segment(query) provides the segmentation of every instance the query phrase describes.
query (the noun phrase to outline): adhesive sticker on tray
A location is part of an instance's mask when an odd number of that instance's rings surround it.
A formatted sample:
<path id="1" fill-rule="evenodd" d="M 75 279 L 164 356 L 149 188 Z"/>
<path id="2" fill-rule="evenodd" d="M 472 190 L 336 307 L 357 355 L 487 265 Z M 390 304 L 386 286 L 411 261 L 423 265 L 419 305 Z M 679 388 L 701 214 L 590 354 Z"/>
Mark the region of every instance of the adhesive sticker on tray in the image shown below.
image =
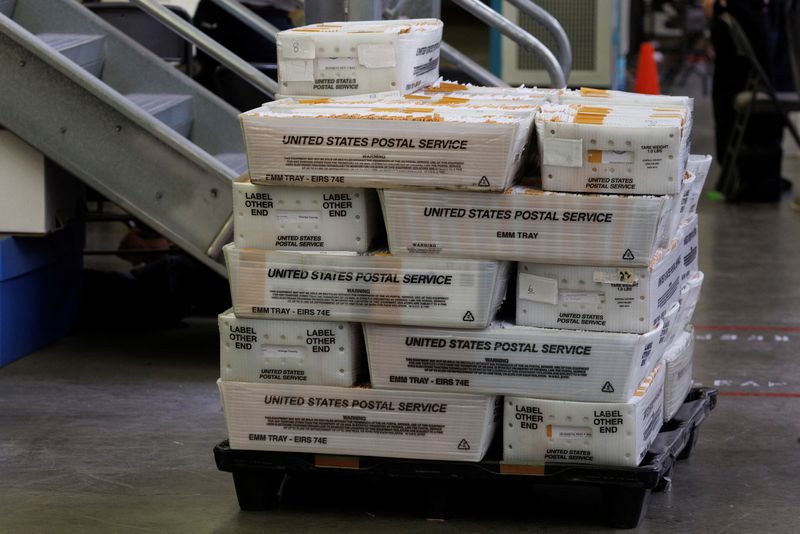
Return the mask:
<path id="1" fill-rule="evenodd" d="M 568 139 L 546 138 L 543 141 L 543 165 L 549 165 L 567 167 L 582 167 L 583 144 L 581 139 Z"/>
<path id="2" fill-rule="evenodd" d="M 368 68 L 383 68 L 394 67 L 396 63 L 394 46 L 390 43 L 384 43 L 380 44 L 359 44 L 357 50 L 359 63 Z"/>
<path id="3" fill-rule="evenodd" d="M 276 219 L 279 224 L 312 223 L 320 223 L 320 213 L 317 211 L 280 211 L 276 213 Z"/>
<path id="4" fill-rule="evenodd" d="M 577 304 L 599 305 L 603 303 L 602 294 L 593 292 L 561 292 L 559 296 L 562 303 Z"/>
<path id="5" fill-rule="evenodd" d="M 316 49 L 313 41 L 309 39 L 297 39 L 282 43 L 281 52 L 282 57 L 286 59 L 302 59 L 306 60 L 315 58 Z"/>
<path id="6" fill-rule="evenodd" d="M 549 278 L 530 274 L 520 273 L 518 280 L 518 298 L 530 301 L 546 303 L 555 305 L 558 301 L 558 283 L 556 279 Z"/>
<path id="7" fill-rule="evenodd" d="M 291 82 L 314 81 L 314 70 L 313 62 L 308 60 L 284 60 L 281 64 L 281 69 L 280 76 L 283 81 Z"/>
<path id="8" fill-rule="evenodd" d="M 262 345 L 262 355 L 266 358 L 300 358 L 304 356 L 304 350 L 301 348 L 290 346 L 268 345 Z"/>

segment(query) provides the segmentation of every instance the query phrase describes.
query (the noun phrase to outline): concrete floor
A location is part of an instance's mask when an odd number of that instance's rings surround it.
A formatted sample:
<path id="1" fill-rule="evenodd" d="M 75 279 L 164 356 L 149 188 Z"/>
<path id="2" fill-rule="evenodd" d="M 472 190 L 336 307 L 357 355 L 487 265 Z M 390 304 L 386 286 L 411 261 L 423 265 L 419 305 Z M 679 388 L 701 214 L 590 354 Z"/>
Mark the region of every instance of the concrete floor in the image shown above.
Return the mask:
<path id="1" fill-rule="evenodd" d="M 230 475 L 216 471 L 211 447 L 226 436 L 215 383 L 218 374 L 217 331 L 213 319 L 189 320 L 181 328 L 153 330 L 123 327 L 112 331 L 82 331 L 0 370 L 0 529 L 1 533 L 78 532 L 339 532 L 383 530 L 401 532 L 545 532 L 604 531 L 600 496 L 591 491 L 556 494 L 538 490 L 515 491 L 494 487 L 465 487 L 459 518 L 443 522 L 422 521 L 412 506 L 417 489 L 403 485 L 354 487 L 334 482 L 301 481 L 286 488 L 287 502 L 277 512 L 244 514 L 238 508 Z M 779 205 L 729 205 L 704 199 L 701 205 L 701 267 L 707 277 L 696 315 L 697 332 L 695 381 L 720 386 L 719 407 L 704 424 L 694 455 L 676 468 L 671 492 L 654 494 L 640 532 L 798 532 L 796 504 L 800 493 L 800 284 L 800 214 L 790 211 L 787 198 Z M 699 99 L 693 152 L 707 153 L 712 145 L 708 101 Z M 793 159 L 786 164 L 786 176 L 797 178 Z"/>

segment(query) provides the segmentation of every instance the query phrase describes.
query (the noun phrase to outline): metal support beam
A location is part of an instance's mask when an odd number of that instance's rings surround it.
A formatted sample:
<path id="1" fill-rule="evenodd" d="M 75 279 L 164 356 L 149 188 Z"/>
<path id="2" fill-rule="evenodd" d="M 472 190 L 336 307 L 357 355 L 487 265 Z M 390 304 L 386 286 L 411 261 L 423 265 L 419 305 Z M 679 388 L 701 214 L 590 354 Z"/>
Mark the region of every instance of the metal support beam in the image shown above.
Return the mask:
<path id="1" fill-rule="evenodd" d="M 328 22 L 370 20 L 380 20 L 383 9 L 383 2 L 374 0 L 305 0 L 305 19 L 307 24 L 311 24 Z"/>
<path id="2" fill-rule="evenodd" d="M 441 0 L 389 0 L 384 2 L 383 18 L 390 20 L 405 18 L 441 18 Z"/>
<path id="3" fill-rule="evenodd" d="M 254 86 L 273 98 L 278 91 L 278 83 L 273 80 L 214 40 L 198 29 L 165 7 L 156 0 L 132 0 L 132 2 L 177 33 L 191 42 L 225 66 L 240 76 Z"/>
<path id="4" fill-rule="evenodd" d="M 507 1 L 519 10 L 532 18 L 543 26 L 553 37 L 556 43 L 556 55 L 564 75 L 565 81 L 568 81 L 571 70 L 572 62 L 572 51 L 568 36 L 557 19 L 548 12 L 530 0 L 509 0 Z"/>
<path id="5" fill-rule="evenodd" d="M 479 0 L 451 0 L 455 3 L 488 25 L 496 29 L 519 45 L 533 53 L 541 58 L 551 80 L 551 85 L 556 88 L 566 88 L 566 82 L 562 68 L 553 53 L 536 38 Z"/>
<path id="6" fill-rule="evenodd" d="M 237 0 L 210 0 L 216 5 L 236 18 L 241 22 L 262 35 L 274 43 L 276 43 L 276 35 L 280 30 L 276 27 L 243 5 Z"/>
<path id="7" fill-rule="evenodd" d="M 452 63 L 459 69 L 484 85 L 491 86 L 508 87 L 508 84 L 498 77 L 446 42 L 442 41 L 440 51 L 443 58 Z"/>
<path id="8" fill-rule="evenodd" d="M 366 20 L 380 20 L 383 9 L 383 2 L 380 0 L 347 0 L 347 20 L 353 21 Z"/>

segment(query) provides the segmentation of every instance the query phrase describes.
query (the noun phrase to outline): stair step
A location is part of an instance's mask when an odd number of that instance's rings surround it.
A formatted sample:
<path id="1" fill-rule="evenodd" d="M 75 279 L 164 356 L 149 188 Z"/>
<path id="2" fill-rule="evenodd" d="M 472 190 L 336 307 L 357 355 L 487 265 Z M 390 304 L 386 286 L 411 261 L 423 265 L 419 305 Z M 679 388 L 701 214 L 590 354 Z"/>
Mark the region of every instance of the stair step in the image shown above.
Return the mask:
<path id="1" fill-rule="evenodd" d="M 246 154 L 244 153 L 223 153 L 215 155 L 215 158 L 233 170 L 239 175 L 246 173 L 248 168 Z"/>
<path id="2" fill-rule="evenodd" d="M 183 94 L 172 94 L 130 93 L 125 96 L 136 105 L 185 137 L 188 137 L 192 126 L 193 116 L 192 96 Z"/>
<path id="3" fill-rule="evenodd" d="M 16 0 L 0 0 L 0 13 L 8 17 L 12 17 L 15 8 Z"/>
<path id="4" fill-rule="evenodd" d="M 104 35 L 80 34 L 42 33 L 37 36 L 48 45 L 95 76 L 99 77 L 102 71 L 105 56 L 103 44 L 105 39 Z"/>

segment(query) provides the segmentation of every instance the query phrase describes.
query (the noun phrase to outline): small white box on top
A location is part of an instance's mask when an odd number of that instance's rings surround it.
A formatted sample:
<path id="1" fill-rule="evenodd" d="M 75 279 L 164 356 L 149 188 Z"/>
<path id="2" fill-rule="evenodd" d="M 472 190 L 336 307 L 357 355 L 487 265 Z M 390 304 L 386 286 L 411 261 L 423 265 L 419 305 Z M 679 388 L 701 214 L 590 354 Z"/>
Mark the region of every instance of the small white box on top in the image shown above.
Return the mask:
<path id="1" fill-rule="evenodd" d="M 439 19 L 335 22 L 316 24 L 289 29 L 277 33 L 278 79 L 281 95 L 338 96 L 391 91 L 412 92 L 435 81 L 439 75 L 439 54 L 443 25 Z"/>

